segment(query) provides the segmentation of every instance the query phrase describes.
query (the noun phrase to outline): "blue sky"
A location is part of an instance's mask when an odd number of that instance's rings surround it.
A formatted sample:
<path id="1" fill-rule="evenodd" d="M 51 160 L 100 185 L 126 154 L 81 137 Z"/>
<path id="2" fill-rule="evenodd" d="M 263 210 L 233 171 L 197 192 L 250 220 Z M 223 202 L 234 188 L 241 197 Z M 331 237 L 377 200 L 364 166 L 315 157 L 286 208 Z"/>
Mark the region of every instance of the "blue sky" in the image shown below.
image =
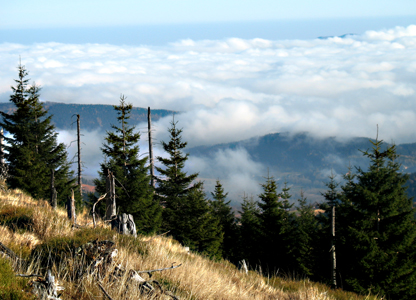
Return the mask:
<path id="1" fill-rule="evenodd" d="M 1 4 L 2 10 L 0 16 L 3 28 L 32 28 L 103 26 L 115 26 L 155 24 L 250 21 L 275 21 L 285 19 L 305 19 L 375 17 L 402 16 L 411 16 L 416 14 L 416 2 L 412 0 L 351 0 L 347 1 L 331 0 L 291 0 L 208 0 L 155 0 L 151 1 L 133 0 L 74 0 L 70 1 L 54 0 L 40 0 L 36 1 L 28 0 L 7 1 L 3 0 Z"/>
<path id="2" fill-rule="evenodd" d="M 101 43 L 135 45 L 162 45 L 184 39 L 219 39 L 233 37 L 245 38 L 286 39 L 307 39 L 323 36 L 341 35 L 347 33 L 359 34 L 369 30 L 387 29 L 396 26 L 409 26 L 416 18 L 416 1 L 412 0 L 361 0 L 339 1 L 322 0 L 318 1 L 302 0 L 287 1 L 273 0 L 209 0 L 156 0 L 152 1 L 124 0 L 115 1 L 101 0 L 75 0 L 71 1 L 51 0 L 30 1 L 26 0 L 11 1 L 7 0 L 0 0 L 0 42 L 11 42 L 29 44 L 38 42 L 87 43 Z"/>

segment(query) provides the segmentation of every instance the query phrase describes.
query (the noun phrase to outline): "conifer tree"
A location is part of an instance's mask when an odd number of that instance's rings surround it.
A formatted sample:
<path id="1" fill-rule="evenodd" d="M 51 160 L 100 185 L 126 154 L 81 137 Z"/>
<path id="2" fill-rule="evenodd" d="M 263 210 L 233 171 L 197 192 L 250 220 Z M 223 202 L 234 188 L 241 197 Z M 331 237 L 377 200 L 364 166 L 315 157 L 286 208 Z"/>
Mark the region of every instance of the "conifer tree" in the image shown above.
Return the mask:
<path id="1" fill-rule="evenodd" d="M 118 126 L 112 125 L 114 131 L 108 132 L 101 150 L 107 159 L 100 165 L 99 178 L 95 180 L 96 189 L 98 193 L 104 194 L 106 189 L 106 177 L 109 169 L 116 178 L 116 202 L 120 213 L 132 214 L 138 231 L 144 233 L 150 233 L 158 230 L 161 223 L 161 207 L 153 198 L 153 188 L 150 184 L 149 166 L 146 166 L 147 161 L 147 157 L 139 159 L 139 148 L 138 143 L 140 139 L 140 133 L 135 131 L 135 127 L 128 124 L 133 105 L 126 103 L 125 97 L 121 94 L 119 106 L 113 106 L 118 115 L 117 119 L 119 122 Z"/>
<path id="2" fill-rule="evenodd" d="M 408 176 L 400 172 L 400 165 L 397 161 L 396 147 L 392 145 L 382 152 L 382 141 L 375 140 L 371 149 L 362 153 L 371 160 L 367 171 L 357 167 L 357 173 L 355 179 L 349 180 L 343 188 L 342 202 L 338 210 L 341 214 L 340 224 L 337 228 L 342 228 L 342 237 L 337 252 L 340 272 L 345 280 L 344 286 L 357 292 L 366 293 L 370 290 L 374 294 L 385 295 L 390 299 L 414 299 L 416 295 L 416 246 L 416 229 L 411 199 L 407 196 L 405 186 Z"/>
<path id="3" fill-rule="evenodd" d="M 15 81 L 17 86 L 12 86 L 13 93 L 10 97 L 10 101 L 16 106 L 16 110 L 10 114 L 1 111 L 3 119 L 0 125 L 5 131 L 3 138 L 7 143 L 4 147 L 6 151 L 5 156 L 9 166 L 9 176 L 8 183 L 11 188 L 19 188 L 29 193 L 35 198 L 41 198 L 48 199 L 50 195 L 50 178 L 52 169 L 54 170 L 55 178 L 55 187 L 58 193 L 59 204 L 61 205 L 65 203 L 66 198 L 69 194 L 75 180 L 70 178 L 74 175 L 70 170 L 67 160 L 67 153 L 64 144 L 57 142 L 57 135 L 54 125 L 51 124 L 51 117 L 43 106 L 39 98 L 40 88 L 35 84 L 29 86 L 28 72 L 23 65 L 19 64 L 18 69 L 18 79 Z"/>
<path id="4" fill-rule="evenodd" d="M 257 216 L 260 214 L 260 210 L 258 207 L 258 202 L 255 201 L 251 195 L 250 199 L 245 193 L 243 196 L 243 201 L 241 205 L 241 211 L 239 211 L 240 216 L 239 221 L 241 225 L 239 227 L 239 237 L 240 235 L 238 246 L 239 250 L 236 254 L 238 258 L 238 261 L 245 260 L 254 268 L 259 264 L 260 260 L 259 253 L 258 254 L 259 247 L 258 243 L 260 234 L 260 220 Z"/>
<path id="5" fill-rule="evenodd" d="M 286 199 L 279 199 L 280 195 L 277 191 L 277 184 L 273 177 L 267 176 L 265 184 L 262 184 L 263 189 L 263 193 L 259 195 L 260 200 L 258 204 L 260 211 L 258 217 L 260 221 L 261 239 L 259 243 L 260 248 L 259 255 L 262 259 L 261 263 L 266 271 L 273 273 L 279 269 L 281 270 L 288 271 L 288 243 L 287 245 L 290 222 L 289 220 L 290 216 L 287 210 L 287 206 Z"/>
<path id="6" fill-rule="evenodd" d="M 314 273 L 316 265 L 315 261 L 316 255 L 316 250 L 317 246 L 316 243 L 318 232 L 318 223 L 314 214 L 314 208 L 312 204 L 308 204 L 303 192 L 302 190 L 298 201 L 297 212 L 297 216 L 293 218 L 293 223 L 289 238 L 289 251 L 288 253 L 290 257 L 291 267 L 291 271 L 296 274 L 311 277 Z"/>
<path id="7" fill-rule="evenodd" d="M 171 126 L 168 130 L 170 134 L 170 139 L 168 143 L 162 141 L 161 143 L 164 150 L 168 153 L 168 158 L 158 157 L 156 158 L 165 168 L 155 167 L 161 176 L 156 177 L 157 186 L 156 189 L 156 197 L 164 207 L 163 212 L 163 221 L 162 225 L 164 230 L 168 230 L 175 231 L 175 224 L 181 221 L 180 208 L 188 195 L 191 191 L 200 189 L 202 186 L 202 182 L 194 182 L 198 175 L 198 173 L 188 175 L 184 170 L 186 160 L 188 159 L 188 155 L 182 152 L 188 143 L 182 141 L 181 135 L 182 131 L 176 127 L 177 123 L 173 119 Z"/>
<path id="8" fill-rule="evenodd" d="M 231 201 L 226 201 L 227 193 L 225 193 L 221 183 L 219 180 L 217 180 L 214 192 L 211 192 L 213 199 L 210 203 L 213 213 L 213 214 L 219 218 L 221 227 L 224 234 L 224 238 L 222 246 L 223 257 L 227 259 L 232 259 L 235 255 L 236 241 L 238 237 L 237 232 L 236 219 L 231 207 L 230 204 Z"/>
<path id="9" fill-rule="evenodd" d="M 209 202 L 206 198 L 203 189 L 203 185 L 199 184 L 197 189 L 191 189 L 185 198 L 184 196 L 178 204 L 179 208 L 176 212 L 177 218 L 173 219 L 171 224 L 172 228 L 170 233 L 180 242 L 185 246 L 189 246 L 191 250 L 197 251 L 208 256 L 215 259 L 220 259 L 222 255 L 221 245 L 223 241 L 223 232 L 220 223 L 220 219 L 214 215 L 210 207 Z"/>

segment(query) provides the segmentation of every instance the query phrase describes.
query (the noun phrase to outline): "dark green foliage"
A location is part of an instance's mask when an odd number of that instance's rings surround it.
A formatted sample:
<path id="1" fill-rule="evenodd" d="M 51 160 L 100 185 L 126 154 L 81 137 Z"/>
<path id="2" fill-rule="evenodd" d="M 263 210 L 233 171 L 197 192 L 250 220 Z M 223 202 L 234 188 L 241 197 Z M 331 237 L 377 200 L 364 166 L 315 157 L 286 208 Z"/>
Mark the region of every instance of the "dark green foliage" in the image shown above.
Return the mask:
<path id="1" fill-rule="evenodd" d="M 259 239 L 260 231 L 260 221 L 258 217 L 260 211 L 258 207 L 258 203 L 254 200 L 252 196 L 249 198 L 244 194 L 243 198 L 243 202 L 241 205 L 240 218 L 239 220 L 240 224 L 239 228 L 240 238 L 238 257 L 238 261 L 243 259 L 248 262 L 250 266 L 255 268 L 259 263 L 258 243 Z"/>
<path id="2" fill-rule="evenodd" d="M 288 254 L 291 265 L 290 267 L 293 272 L 298 275 L 311 277 L 314 273 L 317 263 L 315 259 L 316 257 L 316 251 L 318 247 L 317 241 L 318 229 L 318 223 L 314 213 L 314 208 L 312 204 L 308 204 L 303 192 L 302 190 L 298 203 L 296 214 L 291 214 L 292 228 L 289 237 L 289 249 Z"/>
<path id="3" fill-rule="evenodd" d="M 169 216 L 170 210 L 175 210 L 181 198 L 186 196 L 191 191 L 201 187 L 202 183 L 196 183 L 193 185 L 190 184 L 197 178 L 198 173 L 188 175 L 183 170 L 186 161 L 189 155 L 182 152 L 188 142 L 182 142 L 181 136 L 182 130 L 176 127 L 177 122 L 173 120 L 171 126 L 168 130 L 170 134 L 170 141 L 167 143 L 163 141 L 161 143 L 164 150 L 168 154 L 168 158 L 157 157 L 157 160 L 166 168 L 155 167 L 161 176 L 156 178 L 157 184 L 156 190 L 160 201 L 166 203 L 164 212 L 166 211 Z"/>
<path id="4" fill-rule="evenodd" d="M 260 223 L 260 230 L 259 255 L 264 270 L 270 273 L 274 273 L 278 270 L 282 270 L 286 272 L 290 270 L 290 262 L 288 259 L 288 244 L 291 226 L 291 218 L 288 210 L 290 206 L 286 200 L 290 198 L 288 186 L 285 184 L 285 198 L 278 198 L 282 196 L 277 191 L 277 184 L 273 177 L 267 176 L 265 184 L 262 184 L 263 189 L 263 193 L 259 195 L 260 200 L 258 204 L 260 211 L 258 215 Z"/>
<path id="5" fill-rule="evenodd" d="M 64 203 L 75 181 L 71 178 L 73 174 L 69 169 L 69 165 L 67 161 L 67 155 L 64 144 L 57 144 L 57 134 L 54 127 L 51 123 L 52 116 L 47 113 L 39 99 L 39 94 L 40 88 L 34 84 L 30 87 L 28 84 L 29 79 L 26 78 L 28 74 L 24 66 L 20 65 L 18 67 L 19 75 L 16 81 L 16 86 L 12 88 L 13 92 L 9 100 L 16 106 L 16 110 L 10 114 L 1 112 L 3 119 L 0 126 L 4 128 L 5 132 L 4 138 L 7 143 L 5 147 L 6 152 L 5 157 L 9 165 L 9 173 L 10 177 L 7 181 L 11 188 L 19 188 L 29 193 L 35 198 L 41 198 L 48 199 L 50 196 L 50 178 L 51 170 L 55 169 L 55 187 L 58 193 L 58 198 L 61 205 Z M 7 132 L 12 136 L 5 136 Z"/>
<path id="6" fill-rule="evenodd" d="M 156 178 L 157 184 L 156 193 L 160 203 L 164 206 L 163 213 L 163 229 L 170 232 L 174 238 L 192 249 L 200 252 L 212 257 L 219 258 L 221 254 L 221 244 L 223 238 L 219 224 L 219 219 L 213 215 L 208 202 L 204 195 L 202 182 L 194 182 L 198 174 L 187 175 L 183 170 L 189 155 L 181 153 L 187 143 L 181 140 L 181 130 L 176 127 L 177 122 L 173 120 L 169 129 L 170 139 L 168 143 L 162 141 L 162 147 L 168 153 L 168 158 L 158 157 L 157 158 L 165 168 L 155 167 L 161 176 Z"/>
<path id="7" fill-rule="evenodd" d="M 182 151 L 186 146 L 187 142 L 182 142 L 181 137 L 182 130 L 176 128 L 177 122 L 172 121 L 171 126 L 168 130 L 170 134 L 170 141 L 167 143 L 163 141 L 161 143 L 164 150 L 168 153 L 168 158 L 158 157 L 156 158 L 165 168 L 156 167 L 156 170 L 159 172 L 160 176 L 155 178 L 157 183 L 156 192 L 157 198 L 164 207 L 163 212 L 163 221 L 162 225 L 164 230 L 175 230 L 175 225 L 182 216 L 180 210 L 182 203 L 192 191 L 200 189 L 202 186 L 202 182 L 197 182 L 192 184 L 198 175 L 197 173 L 188 175 L 183 170 L 185 163 L 188 158 L 188 154 L 183 154 Z"/>
<path id="8" fill-rule="evenodd" d="M 387 295 L 389 299 L 414 299 L 416 295 L 416 259 L 415 254 L 416 230 L 411 199 L 407 196 L 405 186 L 408 176 L 399 172 L 400 166 L 397 162 L 396 149 L 394 145 L 382 151 L 382 141 L 374 141 L 372 150 L 364 152 L 364 156 L 370 159 L 370 167 L 365 171 L 358 167 L 356 178 L 350 178 L 343 188 L 343 197 L 341 197 L 341 204 L 338 209 L 340 217 L 337 227 L 341 230 L 336 234 L 341 236 L 337 247 L 339 271 L 345 280 L 344 286 L 360 293 L 366 293 L 370 290 L 381 295 Z"/>
<path id="9" fill-rule="evenodd" d="M 200 188 L 191 190 L 186 197 L 182 198 L 178 205 L 179 205 L 178 210 L 176 213 L 177 218 L 172 219 L 170 225 L 171 223 L 172 228 L 170 233 L 180 242 L 185 246 L 189 246 L 191 250 L 197 251 L 210 257 L 218 259 L 221 258 L 221 246 L 223 239 L 223 234 L 218 217 L 214 215 L 209 205 L 209 201 L 205 197 L 205 196 L 202 186 Z"/>
<path id="10" fill-rule="evenodd" d="M 238 236 L 235 216 L 230 205 L 230 201 L 225 201 L 228 193 L 224 193 L 224 190 L 220 181 L 217 180 L 214 192 L 211 192 L 213 199 L 210 203 L 213 214 L 219 219 L 222 230 L 224 237 L 222 248 L 223 258 L 230 259 L 235 257 L 237 249 L 236 248 L 236 243 Z"/>
<path id="11" fill-rule="evenodd" d="M 161 222 L 161 209 L 159 204 L 153 200 L 153 189 L 150 185 L 150 175 L 148 175 L 147 156 L 139 160 L 139 148 L 138 143 L 141 135 L 135 131 L 135 126 L 129 126 L 128 121 L 132 107 L 132 105 L 125 102 L 125 96 L 120 96 L 120 105 L 114 107 L 118 114 L 119 126 L 112 125 L 114 131 L 107 132 L 106 141 L 101 150 L 107 159 L 100 165 L 99 178 L 95 180 L 96 190 L 100 195 L 106 193 L 106 179 L 109 169 L 116 178 L 116 195 L 117 207 L 120 213 L 132 214 L 134 218 L 138 232 L 147 233 L 155 232 L 159 229 Z"/>

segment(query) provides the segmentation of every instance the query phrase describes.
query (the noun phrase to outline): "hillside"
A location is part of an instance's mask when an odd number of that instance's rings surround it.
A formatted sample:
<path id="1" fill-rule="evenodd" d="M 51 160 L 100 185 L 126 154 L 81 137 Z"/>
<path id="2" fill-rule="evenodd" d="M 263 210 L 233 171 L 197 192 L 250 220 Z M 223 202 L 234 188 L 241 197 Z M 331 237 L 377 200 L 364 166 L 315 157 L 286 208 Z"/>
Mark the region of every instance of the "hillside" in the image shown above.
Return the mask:
<path id="1" fill-rule="evenodd" d="M 82 130 L 90 131 L 99 129 L 104 130 L 111 130 L 111 124 L 117 124 L 117 114 L 112 105 L 74 104 L 68 104 L 52 102 L 45 102 L 44 107 L 53 115 L 52 122 L 59 130 L 75 129 L 77 125 L 72 123 L 76 122 L 76 118 L 74 115 L 79 114 L 81 119 Z M 147 108 L 133 107 L 130 120 L 131 124 L 137 124 L 141 122 L 147 122 Z M 168 110 L 152 109 L 152 120 L 155 121 L 165 116 L 170 115 L 174 112 Z M 10 113 L 15 107 L 13 103 L 9 102 L 0 103 L 0 111 Z"/>
<path id="2" fill-rule="evenodd" d="M 135 237 L 116 234 L 100 221 L 94 230 L 87 212 L 80 214 L 77 222 L 79 226 L 75 229 L 66 217 L 64 209 L 52 210 L 46 201 L 35 201 L 18 190 L 0 191 L 0 242 L 13 251 L 21 258 L 12 270 L 10 255 L 0 256 L 0 299 L 33 299 L 33 286 L 38 286 L 49 268 L 55 277 L 55 283 L 64 288 L 59 299 L 106 299 L 99 285 L 108 293 L 107 299 L 200 299 L 329 299 L 375 299 L 380 298 L 369 296 L 364 297 L 338 290 L 331 290 L 324 285 L 313 283 L 306 279 L 292 280 L 276 277 L 269 278 L 263 277 L 256 271 L 245 273 L 226 261 L 214 262 L 195 253 L 190 253 L 176 241 L 164 236 L 141 236 Z M 111 257 L 106 255 L 106 260 L 99 260 L 102 256 L 102 252 L 91 253 L 92 245 L 111 245 L 114 243 Z M 144 282 L 134 283 L 132 277 L 137 278 L 138 271 L 152 270 L 165 268 L 169 270 L 144 272 L 139 277 L 144 278 Z M 37 274 L 34 278 L 15 277 L 15 273 L 24 274 Z M 149 285 L 155 288 L 149 294 Z"/>
<path id="3" fill-rule="evenodd" d="M 187 150 L 191 156 L 208 157 L 215 155 L 219 151 L 229 149 L 245 149 L 252 160 L 266 166 L 274 176 L 281 179 L 280 184 L 286 179 L 291 187 L 291 191 L 297 197 L 301 188 L 305 192 L 309 200 L 316 201 L 322 201 L 321 192 L 326 190 L 325 184 L 328 180 L 328 176 L 331 171 L 335 174 L 342 175 L 348 172 L 348 166 L 359 167 L 366 169 L 369 163 L 362 152 L 372 147 L 368 138 L 359 137 L 341 141 L 333 137 L 318 139 L 307 133 L 303 133 L 292 135 L 288 133 L 275 133 L 267 135 L 233 143 L 194 147 Z M 402 171 L 406 173 L 416 173 L 416 143 L 397 145 L 397 152 L 400 156 L 399 160 L 402 165 Z M 339 175 L 336 180 L 342 180 Z M 390 145 L 385 142 L 384 147 Z"/>

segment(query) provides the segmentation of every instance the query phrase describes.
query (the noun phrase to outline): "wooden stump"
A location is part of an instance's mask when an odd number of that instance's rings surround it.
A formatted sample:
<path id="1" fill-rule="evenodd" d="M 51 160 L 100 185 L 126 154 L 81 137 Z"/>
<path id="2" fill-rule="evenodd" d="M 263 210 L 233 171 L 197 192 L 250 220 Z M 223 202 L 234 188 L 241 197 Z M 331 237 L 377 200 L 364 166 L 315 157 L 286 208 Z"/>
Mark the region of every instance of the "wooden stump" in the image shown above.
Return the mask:
<path id="1" fill-rule="evenodd" d="M 117 230 L 119 233 L 128 235 L 132 235 L 137 238 L 136 224 L 135 226 L 134 220 L 132 215 L 123 213 L 122 215 L 117 215 L 116 219 L 112 220 L 111 224 L 112 228 L 113 229 Z"/>

